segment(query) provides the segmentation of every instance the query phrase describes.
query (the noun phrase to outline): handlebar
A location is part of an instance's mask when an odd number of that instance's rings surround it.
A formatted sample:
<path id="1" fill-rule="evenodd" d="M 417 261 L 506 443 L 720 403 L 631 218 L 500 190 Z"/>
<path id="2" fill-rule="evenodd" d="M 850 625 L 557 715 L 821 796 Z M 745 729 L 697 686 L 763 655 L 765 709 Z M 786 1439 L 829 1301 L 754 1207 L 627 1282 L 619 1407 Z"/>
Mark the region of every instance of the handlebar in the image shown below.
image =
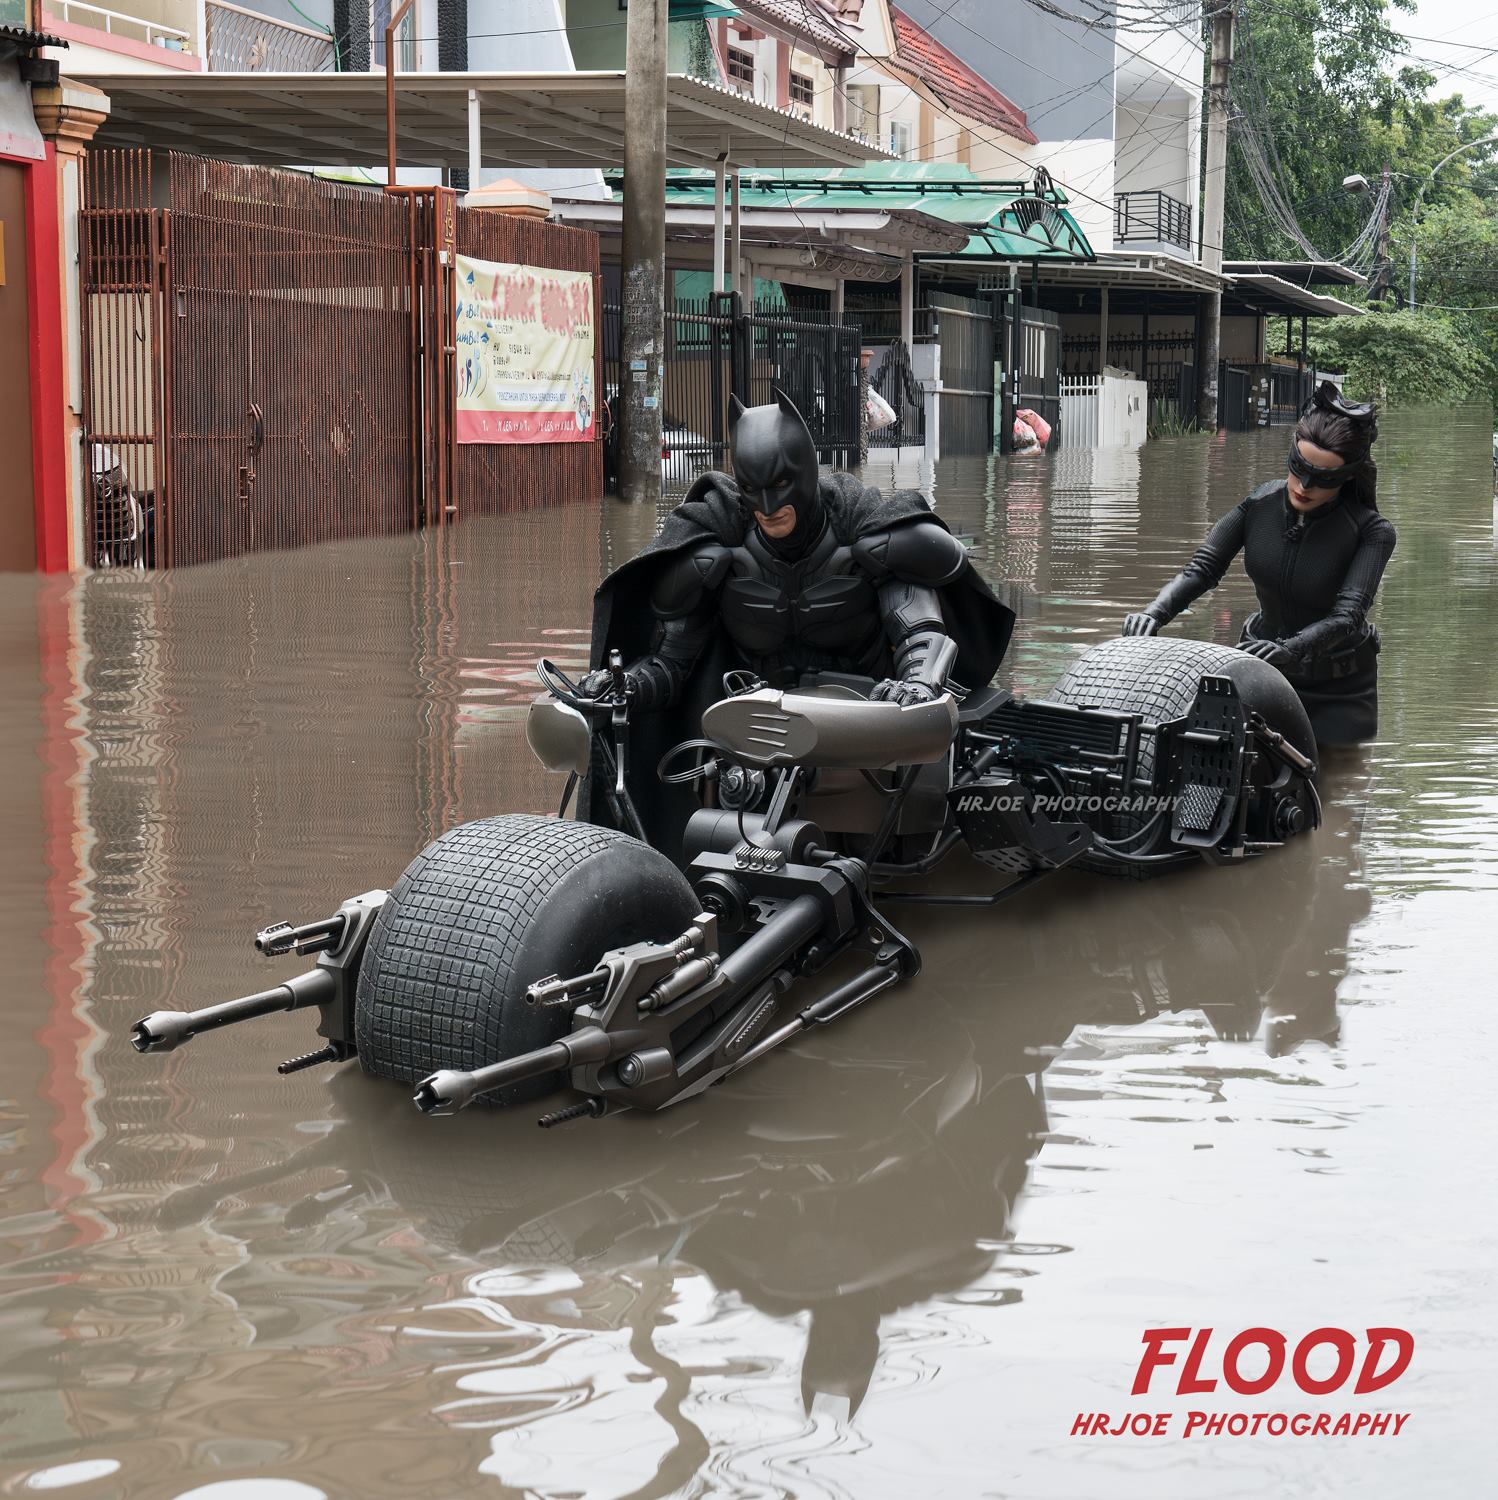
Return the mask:
<path id="1" fill-rule="evenodd" d="M 548 658 L 540 658 L 536 664 L 537 676 L 548 693 L 560 702 L 582 714 L 612 712 L 622 700 L 617 690 L 594 697 L 584 694 L 577 685 Z M 622 676 L 622 667 L 616 665 L 616 676 Z M 619 653 L 615 652 L 611 656 L 617 657 Z"/>

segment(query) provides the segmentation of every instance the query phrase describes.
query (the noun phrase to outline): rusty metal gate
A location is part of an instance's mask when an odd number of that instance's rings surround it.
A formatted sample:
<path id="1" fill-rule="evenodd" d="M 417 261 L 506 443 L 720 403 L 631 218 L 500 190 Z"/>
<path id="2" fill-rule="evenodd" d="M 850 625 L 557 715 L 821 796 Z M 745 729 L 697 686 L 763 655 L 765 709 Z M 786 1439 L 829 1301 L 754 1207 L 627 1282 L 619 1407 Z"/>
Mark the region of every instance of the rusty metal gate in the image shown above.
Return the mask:
<path id="1" fill-rule="evenodd" d="M 93 564 L 183 565 L 318 541 L 396 533 L 466 512 L 487 513 L 600 493 L 601 444 L 457 446 L 454 434 L 454 256 L 458 250 L 509 262 L 598 272 L 597 237 L 582 230 L 467 212 L 448 188 L 400 188 L 384 192 L 178 153 L 102 149 L 88 154 L 80 225 L 85 451 L 92 476 L 87 519 Z M 128 556 L 119 542 L 132 508 L 140 518 L 138 543 Z"/>
<path id="2" fill-rule="evenodd" d="M 729 448 L 728 414 L 730 394 L 748 406 L 772 402 L 777 388 L 787 394 L 808 423 L 821 463 L 840 468 L 857 462 L 859 442 L 859 330 L 831 319 L 829 314 L 764 303 L 746 306 L 737 292 L 710 295 L 702 300 L 678 299 L 667 305 L 662 407 L 662 477 L 668 488 L 685 488 L 705 470 L 724 466 Z M 622 381 L 619 304 L 609 302 L 603 308 L 603 386 L 609 406 L 610 438 L 608 453 L 611 483 L 616 482 L 617 438 L 613 418 Z"/>
<path id="3" fill-rule="evenodd" d="M 154 161 L 142 151 L 99 151 L 88 156 L 82 243 L 86 388 L 84 421 L 91 445 L 113 449 L 151 518 L 149 562 L 159 566 L 203 562 L 255 550 L 408 529 L 418 522 L 412 386 L 415 350 L 408 207 L 397 199 L 307 177 L 171 153 Z"/>

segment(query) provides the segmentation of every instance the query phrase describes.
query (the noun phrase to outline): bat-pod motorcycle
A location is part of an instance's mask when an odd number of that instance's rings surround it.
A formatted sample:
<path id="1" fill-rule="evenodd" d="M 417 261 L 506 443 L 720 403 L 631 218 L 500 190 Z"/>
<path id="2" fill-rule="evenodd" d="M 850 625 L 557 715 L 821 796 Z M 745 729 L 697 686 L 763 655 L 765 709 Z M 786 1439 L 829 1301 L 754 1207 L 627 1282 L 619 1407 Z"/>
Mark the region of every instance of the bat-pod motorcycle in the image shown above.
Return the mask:
<path id="1" fill-rule="evenodd" d="M 1224 865 L 1257 857 L 1319 824 L 1314 735 L 1293 687 L 1266 661 L 1220 645 L 1160 637 L 1109 639 L 1079 657 L 1044 698 L 1023 699 L 996 685 L 907 705 L 869 699 L 872 679 L 823 671 L 784 691 L 732 672 L 691 736 L 642 761 L 622 663 L 614 657 L 614 688 L 586 696 L 549 660 L 537 664 L 544 691 L 531 706 L 526 737 L 543 765 L 567 779 L 559 817 L 500 815 L 456 826 L 421 852 L 391 888 L 353 896 L 322 921 L 265 928 L 254 940 L 262 954 L 316 956 L 316 966 L 272 989 L 191 1012 L 158 1011 L 136 1023 L 131 1038 L 139 1052 L 170 1051 L 204 1031 L 285 1010 L 317 1007 L 322 1047 L 281 1064 L 281 1072 L 356 1058 L 366 1072 L 412 1084 L 422 1112 L 448 1114 L 477 1099 L 507 1105 L 570 1087 L 577 1097 L 541 1117 L 542 1125 L 629 1108 L 654 1111 L 700 1094 L 808 1028 L 829 1023 L 920 971 L 920 955 L 890 917 L 904 903 L 993 908 L 1068 866 L 1137 879 L 1203 860 Z M 998 889 L 953 889 L 944 861 L 966 850 L 966 872 L 1003 874 Z M 944 682 L 951 662 L 933 663 L 933 682 Z"/>

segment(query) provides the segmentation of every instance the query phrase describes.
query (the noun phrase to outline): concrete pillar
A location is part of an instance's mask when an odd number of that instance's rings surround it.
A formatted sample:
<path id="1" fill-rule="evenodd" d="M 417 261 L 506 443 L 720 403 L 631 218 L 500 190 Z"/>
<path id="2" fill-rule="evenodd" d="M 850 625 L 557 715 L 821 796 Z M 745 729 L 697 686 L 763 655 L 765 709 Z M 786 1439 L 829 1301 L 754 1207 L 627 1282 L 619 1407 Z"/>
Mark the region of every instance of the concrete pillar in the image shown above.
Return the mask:
<path id="1" fill-rule="evenodd" d="M 834 281 L 831 296 L 831 320 L 835 325 L 844 322 L 845 310 L 845 279 L 839 275 Z"/>
<path id="2" fill-rule="evenodd" d="M 900 336 L 908 349 L 914 345 L 914 310 L 915 282 L 913 252 L 905 251 L 900 278 Z"/>
<path id="3" fill-rule="evenodd" d="M 1109 335 L 1110 289 L 1105 286 L 1100 289 L 1099 337 L 1099 353 L 1098 374 L 1101 375 L 1103 368 L 1108 364 L 1108 345 Z"/>
<path id="4" fill-rule="evenodd" d="M 35 262 L 37 294 L 32 306 L 32 339 L 43 359 L 33 370 L 33 389 L 37 507 L 37 566 L 44 573 L 86 566 L 90 560 L 85 524 L 90 468 L 83 444 L 82 290 L 80 277 L 79 212 L 82 205 L 82 166 L 84 151 L 109 113 L 109 98 L 96 88 L 63 79 L 57 86 L 32 88 L 32 109 L 48 148 L 47 160 L 35 166 L 34 217 L 35 235 L 29 248 Z"/>

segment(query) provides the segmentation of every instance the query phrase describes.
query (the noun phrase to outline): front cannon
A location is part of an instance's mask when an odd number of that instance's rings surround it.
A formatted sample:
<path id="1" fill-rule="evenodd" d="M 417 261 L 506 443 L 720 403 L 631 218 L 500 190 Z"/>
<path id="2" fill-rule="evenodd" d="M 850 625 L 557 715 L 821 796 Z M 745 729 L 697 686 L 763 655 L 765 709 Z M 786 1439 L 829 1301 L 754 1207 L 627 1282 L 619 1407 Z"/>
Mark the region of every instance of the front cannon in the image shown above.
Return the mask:
<path id="1" fill-rule="evenodd" d="M 388 896 L 378 889 L 347 900 L 332 917 L 296 927 L 283 921 L 256 934 L 255 949 L 267 956 L 318 954 L 318 966 L 273 988 L 192 1011 L 156 1011 L 134 1023 L 130 1037 L 133 1048 L 142 1053 L 169 1053 L 203 1033 L 263 1016 L 315 1006 L 321 1012 L 317 1029 L 326 1045 L 282 1063 L 277 1071 L 286 1074 L 324 1062 L 345 1060 L 355 1055 L 354 998 L 358 972 L 375 920 Z"/>

